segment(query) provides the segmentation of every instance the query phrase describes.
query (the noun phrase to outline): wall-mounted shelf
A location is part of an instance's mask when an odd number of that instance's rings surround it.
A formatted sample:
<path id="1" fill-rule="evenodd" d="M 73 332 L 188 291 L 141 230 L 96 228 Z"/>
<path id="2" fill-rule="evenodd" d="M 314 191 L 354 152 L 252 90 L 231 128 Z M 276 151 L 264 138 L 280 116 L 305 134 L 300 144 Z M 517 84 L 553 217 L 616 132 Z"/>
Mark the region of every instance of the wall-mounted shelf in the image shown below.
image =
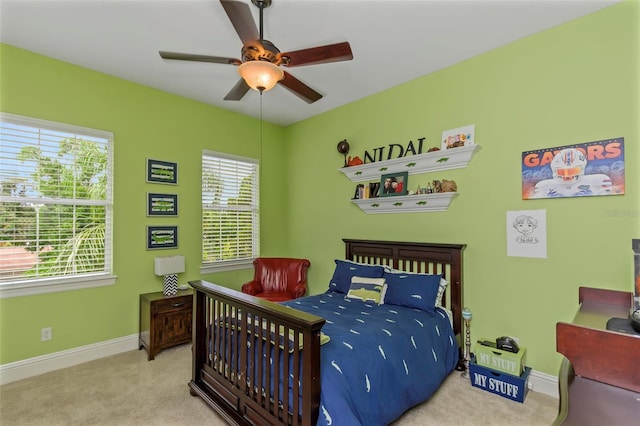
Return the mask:
<path id="1" fill-rule="evenodd" d="M 354 182 L 373 180 L 378 180 L 382 174 L 395 173 L 407 171 L 411 174 L 415 174 L 443 170 L 449 170 L 466 167 L 470 161 L 474 153 L 480 149 L 480 145 L 473 144 L 466 146 L 425 153 L 388 160 L 348 167 L 338 169 Z"/>
<path id="2" fill-rule="evenodd" d="M 414 195 L 398 196 L 380 197 L 365 199 L 354 199 L 351 201 L 355 204 L 367 214 L 388 213 L 418 212 L 433 211 L 446 211 L 452 199 L 458 195 L 457 191 L 441 193 Z"/>

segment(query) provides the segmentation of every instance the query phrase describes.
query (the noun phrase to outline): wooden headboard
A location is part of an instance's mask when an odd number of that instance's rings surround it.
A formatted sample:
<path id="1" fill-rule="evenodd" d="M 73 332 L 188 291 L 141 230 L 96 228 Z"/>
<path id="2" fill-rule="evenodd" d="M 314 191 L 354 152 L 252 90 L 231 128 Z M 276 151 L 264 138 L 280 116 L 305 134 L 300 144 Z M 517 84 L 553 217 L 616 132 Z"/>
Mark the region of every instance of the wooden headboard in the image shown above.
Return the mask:
<path id="1" fill-rule="evenodd" d="M 466 245 L 460 244 L 427 243 L 413 242 L 397 242 L 351 239 L 343 239 L 345 246 L 345 258 L 356 262 L 385 265 L 394 269 L 410 272 L 436 274 L 441 274 L 450 283 L 442 304 L 453 312 L 453 321 L 455 334 L 461 336 L 462 326 L 463 292 L 462 277 L 463 273 L 462 252 Z"/>

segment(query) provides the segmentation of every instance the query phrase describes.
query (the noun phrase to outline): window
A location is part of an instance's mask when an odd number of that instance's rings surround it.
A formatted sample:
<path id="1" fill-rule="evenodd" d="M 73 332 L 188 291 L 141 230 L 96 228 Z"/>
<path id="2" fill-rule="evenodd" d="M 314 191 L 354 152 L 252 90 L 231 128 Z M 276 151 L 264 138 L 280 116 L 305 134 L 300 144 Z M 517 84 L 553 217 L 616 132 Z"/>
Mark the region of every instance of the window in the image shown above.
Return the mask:
<path id="1" fill-rule="evenodd" d="M 203 151 L 202 161 L 202 273 L 250 267 L 254 258 L 259 255 L 259 176 L 257 160 L 208 151 Z"/>
<path id="2" fill-rule="evenodd" d="M 112 175 L 112 133 L 2 113 L 0 117 L 0 297 L 7 297 L 111 284 L 114 280 L 111 261 Z"/>

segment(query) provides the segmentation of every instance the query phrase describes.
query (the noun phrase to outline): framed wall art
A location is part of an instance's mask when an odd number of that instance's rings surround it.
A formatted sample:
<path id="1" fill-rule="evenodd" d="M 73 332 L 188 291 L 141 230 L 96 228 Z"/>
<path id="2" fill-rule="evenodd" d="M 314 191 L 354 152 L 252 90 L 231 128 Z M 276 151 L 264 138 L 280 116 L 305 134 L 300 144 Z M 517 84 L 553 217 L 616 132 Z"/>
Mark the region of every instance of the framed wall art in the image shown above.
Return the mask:
<path id="1" fill-rule="evenodd" d="M 623 195 L 625 191 L 625 161 L 624 138 L 617 138 L 527 151 L 522 153 L 522 199 L 560 198 L 573 197 Z"/>
<path id="2" fill-rule="evenodd" d="M 178 172 L 177 163 L 170 162 L 150 159 L 147 159 L 146 172 L 146 181 L 154 183 L 177 184 Z"/>
<path id="3" fill-rule="evenodd" d="M 475 144 L 475 125 L 470 125 L 462 127 L 448 130 L 442 132 L 442 138 L 441 149 L 452 148 L 462 146 L 467 146 Z"/>
<path id="4" fill-rule="evenodd" d="M 146 246 L 147 250 L 177 248 L 178 246 L 178 230 L 177 226 L 147 226 L 147 239 Z"/>
<path id="5" fill-rule="evenodd" d="M 396 173 L 386 174 L 381 176 L 380 189 L 379 197 L 383 197 L 394 196 L 407 195 L 408 172 L 400 172 Z"/>
<path id="6" fill-rule="evenodd" d="M 178 194 L 147 193 L 147 216 L 178 216 Z"/>

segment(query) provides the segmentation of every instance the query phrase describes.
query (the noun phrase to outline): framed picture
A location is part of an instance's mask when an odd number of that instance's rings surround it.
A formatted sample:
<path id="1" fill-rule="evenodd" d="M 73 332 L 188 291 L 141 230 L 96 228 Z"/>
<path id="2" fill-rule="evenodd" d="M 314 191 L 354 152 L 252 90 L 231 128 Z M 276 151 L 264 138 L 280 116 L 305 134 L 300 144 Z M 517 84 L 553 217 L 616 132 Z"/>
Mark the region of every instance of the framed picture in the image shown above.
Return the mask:
<path id="1" fill-rule="evenodd" d="M 523 152 L 521 161 L 522 173 L 522 200 L 534 199 L 597 196 L 623 195 L 625 191 L 625 158 L 624 137 L 533 150 Z"/>
<path id="2" fill-rule="evenodd" d="M 150 159 L 147 159 L 146 181 L 154 183 L 177 184 L 177 163 L 163 161 Z"/>
<path id="3" fill-rule="evenodd" d="M 408 172 L 400 172 L 396 173 L 386 174 L 381 176 L 380 189 L 380 197 L 407 195 Z"/>
<path id="4" fill-rule="evenodd" d="M 441 149 L 453 148 L 461 146 L 467 146 L 475 144 L 475 140 L 474 136 L 475 132 L 475 125 L 470 125 L 462 127 L 445 131 L 442 132 L 442 140 Z"/>
<path id="5" fill-rule="evenodd" d="M 178 194 L 147 193 L 147 216 L 178 216 Z"/>
<path id="6" fill-rule="evenodd" d="M 177 226 L 147 226 L 147 250 L 159 249 L 178 248 L 178 231 Z"/>

